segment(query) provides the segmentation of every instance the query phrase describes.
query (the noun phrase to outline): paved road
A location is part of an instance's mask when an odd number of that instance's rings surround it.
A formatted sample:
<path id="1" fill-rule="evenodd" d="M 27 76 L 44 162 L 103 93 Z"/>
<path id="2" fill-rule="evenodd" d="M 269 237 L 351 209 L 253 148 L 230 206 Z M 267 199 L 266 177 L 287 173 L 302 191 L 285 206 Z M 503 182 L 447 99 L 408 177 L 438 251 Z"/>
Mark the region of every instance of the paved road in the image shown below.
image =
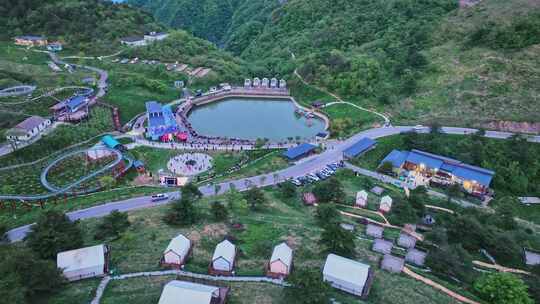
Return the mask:
<path id="1" fill-rule="evenodd" d="M 331 148 L 320 154 L 307 160 L 289 167 L 283 170 L 249 178 L 245 178 L 233 181 L 221 183 L 218 194 L 226 193 L 230 188 L 233 184 L 236 190 L 243 191 L 252 185 L 261 186 L 269 186 L 288 178 L 301 176 L 314 171 L 319 170 L 326 166 L 327 164 L 341 160 L 343 151 L 362 138 L 367 137 L 374 139 L 397 134 L 413 130 L 413 127 L 407 126 L 399 127 L 387 127 L 371 129 L 360 132 L 345 141 L 335 143 Z M 150 197 L 141 197 L 118 202 L 104 204 L 86 209 L 71 212 L 67 214 L 72 220 L 102 217 L 116 209 L 123 212 L 139 209 L 152 207 L 166 204 L 180 196 L 178 192 L 170 193 L 171 199 L 157 203 L 151 202 Z M 23 239 L 30 227 L 29 225 L 8 231 L 8 235 L 11 241 L 19 241 Z M 445 128 L 441 131 L 451 134 L 470 134 L 475 131 L 474 129 L 462 128 Z M 210 196 L 215 194 L 215 187 L 211 185 L 206 185 L 199 188 L 202 193 L 206 196 Z M 485 135 L 492 138 L 508 138 L 511 134 L 504 132 L 490 132 Z M 540 136 L 530 137 L 529 140 L 536 142 L 540 142 Z M 429 132 L 429 127 L 423 130 Z"/>

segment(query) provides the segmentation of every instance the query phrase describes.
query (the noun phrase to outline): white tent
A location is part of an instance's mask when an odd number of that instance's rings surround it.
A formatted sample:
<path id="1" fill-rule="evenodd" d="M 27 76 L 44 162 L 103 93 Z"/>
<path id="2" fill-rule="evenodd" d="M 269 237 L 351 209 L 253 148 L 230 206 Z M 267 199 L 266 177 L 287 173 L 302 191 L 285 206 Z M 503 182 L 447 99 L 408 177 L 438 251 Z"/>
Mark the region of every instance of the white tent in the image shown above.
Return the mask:
<path id="1" fill-rule="evenodd" d="M 324 281 L 330 282 L 331 285 L 336 288 L 358 296 L 363 296 L 365 292 L 370 272 L 370 266 L 356 261 L 333 254 L 329 254 L 326 260 L 323 271 L 323 277 Z"/>
<path id="2" fill-rule="evenodd" d="M 367 205 L 368 193 L 364 190 L 357 192 L 356 197 L 356 201 L 355 205 L 358 207 L 366 207 Z"/>
<path id="3" fill-rule="evenodd" d="M 69 281 L 73 281 L 88 278 L 104 275 L 107 270 L 107 259 L 109 248 L 105 245 L 98 245 L 94 246 L 57 253 L 57 267 L 63 270 L 63 274 Z"/>
<path id="4" fill-rule="evenodd" d="M 228 241 L 229 240 L 224 240 L 216 246 L 213 256 L 212 261 L 212 266 L 214 270 L 223 271 L 229 272 L 233 270 L 236 252 L 235 245 Z"/>
<path id="5" fill-rule="evenodd" d="M 288 275 L 290 272 L 292 264 L 293 252 L 291 248 L 285 243 L 282 243 L 276 246 L 275 245 L 270 261 L 269 268 L 270 272 L 277 274 Z"/>
<path id="6" fill-rule="evenodd" d="M 188 282 L 173 280 L 166 284 L 163 290 L 160 298 L 158 304 L 177 304 L 181 303 L 198 304 L 210 304 L 213 298 L 220 298 L 219 289 L 218 287 Z"/>
<path id="7" fill-rule="evenodd" d="M 381 198 L 379 210 L 383 212 L 388 212 L 391 210 L 392 204 L 392 198 L 389 196 L 385 196 Z"/>
<path id="8" fill-rule="evenodd" d="M 176 237 L 172 239 L 167 247 L 163 253 L 163 260 L 162 260 L 164 264 L 176 265 L 180 266 L 184 264 L 187 257 L 189 253 L 191 246 L 191 241 L 181 234 Z"/>

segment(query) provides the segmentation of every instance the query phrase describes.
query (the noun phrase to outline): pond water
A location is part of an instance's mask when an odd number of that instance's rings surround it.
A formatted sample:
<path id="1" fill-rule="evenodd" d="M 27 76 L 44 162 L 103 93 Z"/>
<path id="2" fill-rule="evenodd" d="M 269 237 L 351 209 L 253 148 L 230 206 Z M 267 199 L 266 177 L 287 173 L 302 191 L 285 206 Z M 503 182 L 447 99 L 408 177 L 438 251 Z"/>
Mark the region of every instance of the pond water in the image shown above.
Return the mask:
<path id="1" fill-rule="evenodd" d="M 273 99 L 233 98 L 223 100 L 196 107 L 188 114 L 188 119 L 194 128 L 199 134 L 209 136 L 249 139 L 266 138 L 273 141 L 283 141 L 290 137 L 296 138 L 297 136 L 303 139 L 314 138 L 316 134 L 325 130 L 325 122 L 317 117 L 308 119 L 295 113 L 296 106 L 291 100 Z"/>

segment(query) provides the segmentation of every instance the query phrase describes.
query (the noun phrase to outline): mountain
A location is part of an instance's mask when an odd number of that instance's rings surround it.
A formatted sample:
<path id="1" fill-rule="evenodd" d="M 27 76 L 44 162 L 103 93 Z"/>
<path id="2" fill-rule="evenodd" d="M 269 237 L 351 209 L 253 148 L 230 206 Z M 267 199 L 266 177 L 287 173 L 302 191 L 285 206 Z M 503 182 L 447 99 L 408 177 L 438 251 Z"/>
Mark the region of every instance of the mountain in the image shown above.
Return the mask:
<path id="1" fill-rule="evenodd" d="M 161 22 L 169 26 L 182 29 L 187 31 L 198 37 L 208 40 L 218 45 L 234 48 L 236 36 L 242 39 L 255 36 L 261 32 L 266 20 L 270 15 L 272 10 L 280 5 L 279 0 L 229 0 L 227 1 L 217 0 L 128 0 L 128 3 L 141 8 L 151 13 Z"/>
<path id="2" fill-rule="evenodd" d="M 116 4 L 109 1 L 95 0 L 3 0 L 0 6 L 0 39 L 6 40 L 18 35 L 28 34 L 37 35 L 45 35 L 55 39 L 60 39 L 71 45 L 87 44 L 86 47 L 106 46 L 120 37 L 138 34 L 153 30 L 160 30 L 164 28 L 156 23 L 151 15 L 142 11 L 124 4 Z"/>

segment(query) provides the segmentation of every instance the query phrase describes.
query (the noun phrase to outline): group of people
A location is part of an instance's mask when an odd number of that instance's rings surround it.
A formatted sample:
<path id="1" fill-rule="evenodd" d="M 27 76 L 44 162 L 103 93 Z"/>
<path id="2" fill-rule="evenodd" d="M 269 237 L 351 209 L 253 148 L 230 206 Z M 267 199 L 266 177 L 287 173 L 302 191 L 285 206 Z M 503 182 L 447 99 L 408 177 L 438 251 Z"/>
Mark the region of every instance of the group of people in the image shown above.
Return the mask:
<path id="1" fill-rule="evenodd" d="M 208 170 L 212 167 L 212 159 L 209 155 L 200 153 L 188 153 L 184 154 L 178 155 L 169 160 L 168 164 L 168 168 L 171 172 L 179 175 L 190 176 L 199 174 Z"/>

